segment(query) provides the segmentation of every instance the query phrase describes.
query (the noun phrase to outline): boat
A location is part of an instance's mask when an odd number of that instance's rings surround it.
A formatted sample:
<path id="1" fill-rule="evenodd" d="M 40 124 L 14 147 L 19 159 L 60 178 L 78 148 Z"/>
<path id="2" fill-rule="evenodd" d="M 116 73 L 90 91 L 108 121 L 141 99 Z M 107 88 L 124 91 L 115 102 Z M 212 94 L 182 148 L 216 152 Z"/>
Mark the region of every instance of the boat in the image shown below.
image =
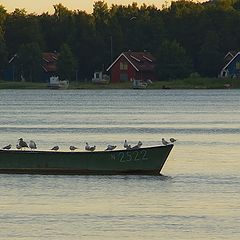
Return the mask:
<path id="1" fill-rule="evenodd" d="M 13 174 L 66 174 L 89 175 L 160 175 L 160 172 L 164 165 L 173 147 L 173 143 L 165 146 L 155 146 L 136 149 L 122 150 L 85 152 L 81 151 L 71 152 L 43 150 L 0 150 L 0 173 Z"/>
<path id="2" fill-rule="evenodd" d="M 69 86 L 69 81 L 67 80 L 59 80 L 59 77 L 57 76 L 54 76 L 50 77 L 49 81 L 48 88 L 53 89 L 67 89 Z"/>

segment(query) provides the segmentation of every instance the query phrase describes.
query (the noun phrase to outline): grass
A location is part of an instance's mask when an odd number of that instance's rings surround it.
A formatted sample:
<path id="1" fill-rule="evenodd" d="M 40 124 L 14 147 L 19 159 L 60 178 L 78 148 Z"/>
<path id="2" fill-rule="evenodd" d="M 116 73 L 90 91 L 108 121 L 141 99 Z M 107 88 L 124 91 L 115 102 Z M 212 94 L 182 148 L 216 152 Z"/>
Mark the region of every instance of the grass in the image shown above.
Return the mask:
<path id="1" fill-rule="evenodd" d="M 4 81 L 0 81 L 0 89 L 45 89 L 47 88 L 47 84 L 45 83 L 41 83 L 25 82 L 14 82 Z"/>
<path id="2" fill-rule="evenodd" d="M 155 82 L 147 87 L 150 89 L 161 89 L 165 88 L 168 89 L 224 89 L 226 84 L 229 84 L 230 88 L 236 89 L 240 87 L 240 79 L 231 79 L 211 78 L 191 77 L 193 78 L 180 79 L 165 81 L 161 81 Z M 69 88 L 70 89 L 131 89 L 133 85 L 129 82 L 125 83 L 117 83 L 105 85 L 96 84 L 79 82 L 71 82 Z M 47 89 L 47 83 L 20 82 L 0 81 L 0 89 Z"/>
<path id="3" fill-rule="evenodd" d="M 198 77 L 196 78 L 192 78 L 180 79 L 168 81 L 161 81 L 157 82 L 150 86 L 150 88 L 155 89 L 165 88 L 176 89 L 222 89 L 226 88 L 226 84 L 229 84 L 230 88 L 237 89 L 235 88 L 240 88 L 240 79 L 231 79 L 211 78 L 204 78 Z"/>

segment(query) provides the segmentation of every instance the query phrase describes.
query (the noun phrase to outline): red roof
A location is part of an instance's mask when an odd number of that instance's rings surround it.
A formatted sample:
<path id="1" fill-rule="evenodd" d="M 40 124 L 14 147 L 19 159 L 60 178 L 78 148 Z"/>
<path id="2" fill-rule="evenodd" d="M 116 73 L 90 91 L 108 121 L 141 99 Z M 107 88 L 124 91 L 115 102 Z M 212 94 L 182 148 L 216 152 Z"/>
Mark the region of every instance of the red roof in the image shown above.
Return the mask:
<path id="1" fill-rule="evenodd" d="M 44 71 L 49 72 L 56 72 L 57 70 L 57 62 L 59 55 L 58 53 L 57 53 L 46 52 L 42 53 L 43 64 L 42 66 L 44 70 Z"/>
<path id="2" fill-rule="evenodd" d="M 155 59 L 150 52 L 135 52 L 127 51 L 129 52 L 124 52 L 120 54 L 118 58 L 107 68 L 107 71 L 109 71 L 116 62 L 123 56 L 136 70 L 137 71 L 154 71 L 155 65 Z"/>

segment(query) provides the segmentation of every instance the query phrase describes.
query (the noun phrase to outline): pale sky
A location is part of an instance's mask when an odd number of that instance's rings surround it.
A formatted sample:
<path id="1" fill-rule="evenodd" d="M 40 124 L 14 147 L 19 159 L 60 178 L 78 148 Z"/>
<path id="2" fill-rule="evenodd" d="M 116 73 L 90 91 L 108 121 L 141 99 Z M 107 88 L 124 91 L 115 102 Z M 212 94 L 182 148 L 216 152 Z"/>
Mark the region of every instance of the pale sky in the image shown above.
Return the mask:
<path id="1" fill-rule="evenodd" d="M 43 12 L 48 12 L 52 13 L 54 9 L 53 10 L 53 5 L 60 3 L 61 3 L 66 7 L 71 10 L 78 10 L 76 9 L 88 11 L 86 12 L 91 13 L 93 5 L 96 0 L 0 0 L 0 4 L 4 6 L 8 12 L 13 12 L 15 8 L 25 8 L 28 13 L 35 13 L 39 14 Z M 168 0 L 168 1 L 162 0 L 105 0 L 109 7 L 112 4 L 120 4 L 125 5 L 130 4 L 133 2 L 137 2 L 139 6 L 143 3 L 147 5 L 151 5 L 153 4 L 159 8 L 161 7 L 163 3 L 168 2 L 168 4 L 172 1 Z M 197 2 L 204 2 L 204 0 L 200 0 Z"/>

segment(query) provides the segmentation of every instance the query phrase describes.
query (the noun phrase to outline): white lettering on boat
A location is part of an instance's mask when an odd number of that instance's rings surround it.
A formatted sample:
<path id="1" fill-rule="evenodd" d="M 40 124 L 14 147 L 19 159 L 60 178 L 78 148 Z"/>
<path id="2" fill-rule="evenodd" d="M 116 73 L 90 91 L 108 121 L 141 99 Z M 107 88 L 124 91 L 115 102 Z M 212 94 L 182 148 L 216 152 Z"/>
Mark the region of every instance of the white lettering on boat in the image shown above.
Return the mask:
<path id="1" fill-rule="evenodd" d="M 128 162 L 132 162 L 143 161 L 148 160 L 147 152 L 146 150 L 143 150 L 139 151 L 128 151 L 124 152 L 124 151 L 117 153 L 115 153 L 111 154 L 111 159 L 116 160 L 123 163 Z"/>

